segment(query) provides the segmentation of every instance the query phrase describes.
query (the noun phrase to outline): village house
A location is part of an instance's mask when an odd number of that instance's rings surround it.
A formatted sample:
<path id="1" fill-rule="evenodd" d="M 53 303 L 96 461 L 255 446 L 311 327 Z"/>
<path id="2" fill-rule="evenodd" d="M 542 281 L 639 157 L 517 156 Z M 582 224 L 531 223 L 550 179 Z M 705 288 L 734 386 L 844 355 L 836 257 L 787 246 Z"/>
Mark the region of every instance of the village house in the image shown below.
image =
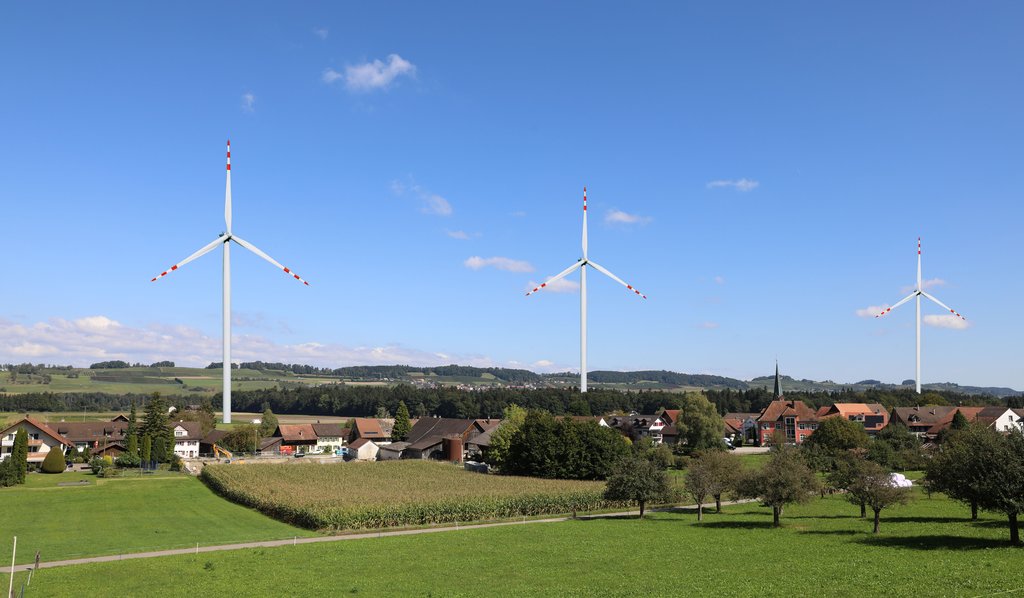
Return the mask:
<path id="1" fill-rule="evenodd" d="M 274 436 L 281 438 L 280 454 L 291 455 L 298 453 L 308 454 L 314 451 L 317 445 L 317 436 L 312 424 L 306 423 L 304 424 L 280 424 L 275 431 Z"/>
<path id="2" fill-rule="evenodd" d="M 465 445 L 477 437 L 497 427 L 499 420 L 483 420 L 440 418 L 420 418 L 413 426 L 406 441 L 407 445 L 401 452 L 400 458 L 413 459 L 436 459 L 461 462 L 465 457 Z M 494 422 L 492 426 L 488 421 Z"/>
<path id="3" fill-rule="evenodd" d="M 195 458 L 199 456 L 200 452 L 200 442 L 203 438 L 202 431 L 202 425 L 198 422 L 172 422 L 169 426 L 171 427 L 174 438 L 174 453 L 181 458 Z"/>
<path id="4" fill-rule="evenodd" d="M 50 450 L 59 450 L 63 453 L 73 445 L 70 441 L 48 425 L 27 416 L 0 431 L 0 460 L 6 460 L 11 454 L 17 433 L 19 428 L 25 428 L 28 439 L 28 463 L 41 463 Z"/>
<path id="5" fill-rule="evenodd" d="M 723 422 L 725 426 L 727 435 L 731 434 L 735 437 L 742 437 L 743 441 L 752 443 L 758 441 L 758 429 L 757 420 L 760 415 L 759 413 L 730 412 L 723 415 Z"/>
<path id="6" fill-rule="evenodd" d="M 956 413 L 960 411 L 968 421 L 973 421 L 984 408 L 980 407 L 936 406 L 895 407 L 891 414 L 890 423 L 900 423 L 907 427 L 909 431 L 925 439 L 933 439 L 943 430 L 949 428 Z"/>
<path id="7" fill-rule="evenodd" d="M 354 441 L 360 439 L 372 440 L 378 446 L 383 443 L 390 442 L 394 423 L 394 419 L 384 418 L 353 418 L 350 433 L 350 441 Z"/>
<path id="8" fill-rule="evenodd" d="M 669 425 L 663 415 L 647 414 L 615 415 L 605 417 L 608 426 L 617 429 L 622 433 L 632 439 L 648 438 L 656 445 L 664 442 L 664 430 Z M 672 431 L 675 431 L 674 425 Z"/>
<path id="9" fill-rule="evenodd" d="M 849 403 L 834 403 L 828 407 L 823 407 L 818 410 L 819 420 L 831 417 L 839 417 L 862 424 L 868 435 L 873 436 L 888 425 L 890 417 L 889 413 L 881 404 Z"/>
<path id="10" fill-rule="evenodd" d="M 784 399 L 778 365 L 776 364 L 774 387 L 774 400 L 761 412 L 757 418 L 758 443 L 762 446 L 770 445 L 773 441 L 773 436 L 778 433 L 783 435 L 784 442 L 791 444 L 802 444 L 817 429 L 820 422 L 817 411 L 801 401 Z"/>
<path id="11" fill-rule="evenodd" d="M 350 431 L 348 428 L 343 428 L 342 424 L 338 423 L 315 423 L 311 426 L 316 437 L 316 446 L 314 452 L 324 454 L 335 454 L 343 447 Z"/>
<path id="12" fill-rule="evenodd" d="M 982 409 L 976 416 L 976 421 L 981 423 L 1000 432 L 1007 433 L 1015 431 L 1024 432 L 1024 422 L 1017 411 L 1003 406 L 989 406 Z"/>

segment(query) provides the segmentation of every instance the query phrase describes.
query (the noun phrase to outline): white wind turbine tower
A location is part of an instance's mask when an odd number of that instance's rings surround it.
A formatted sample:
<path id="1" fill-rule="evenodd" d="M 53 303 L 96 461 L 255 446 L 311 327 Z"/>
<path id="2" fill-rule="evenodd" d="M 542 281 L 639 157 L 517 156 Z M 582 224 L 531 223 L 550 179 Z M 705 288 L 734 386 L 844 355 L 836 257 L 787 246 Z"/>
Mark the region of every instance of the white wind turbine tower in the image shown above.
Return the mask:
<path id="1" fill-rule="evenodd" d="M 915 376 L 917 393 L 921 394 L 921 296 L 926 297 L 952 314 L 965 320 L 962 315 L 923 290 L 921 267 L 921 240 L 919 236 L 917 250 L 917 278 L 915 290 L 892 306 L 885 309 L 875 317 L 881 317 L 913 298 L 916 302 L 916 371 Z"/>
<path id="2" fill-rule="evenodd" d="M 580 334 L 581 354 L 580 377 L 580 392 L 587 393 L 587 294 L 586 279 L 587 266 L 591 266 L 600 272 L 611 278 L 644 299 L 648 297 L 603 267 L 588 259 L 587 214 L 587 199 L 586 190 L 584 186 L 583 195 L 583 221 L 582 244 L 583 257 L 560 273 L 526 293 L 527 296 L 545 288 L 552 283 L 563 278 L 575 270 L 580 268 L 581 286 L 581 308 L 580 315 L 581 321 Z"/>
<path id="3" fill-rule="evenodd" d="M 227 141 L 225 208 L 225 217 L 226 231 L 222 233 L 213 241 L 152 279 L 153 283 L 173 271 L 213 250 L 218 246 L 223 246 L 223 415 L 223 423 L 231 423 L 231 329 L 230 242 L 234 241 L 282 270 L 298 281 L 308 286 L 308 283 L 288 268 L 283 266 L 268 255 L 250 243 L 233 234 L 231 230 L 232 222 L 230 141 Z"/>

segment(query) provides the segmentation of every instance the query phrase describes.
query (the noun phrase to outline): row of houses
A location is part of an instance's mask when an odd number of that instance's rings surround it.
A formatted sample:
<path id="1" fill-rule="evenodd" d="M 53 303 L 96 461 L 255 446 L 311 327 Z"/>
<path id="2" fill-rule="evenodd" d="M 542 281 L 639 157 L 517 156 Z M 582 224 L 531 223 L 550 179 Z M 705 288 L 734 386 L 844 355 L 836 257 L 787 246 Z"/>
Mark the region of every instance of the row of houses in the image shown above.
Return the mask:
<path id="1" fill-rule="evenodd" d="M 24 428 L 28 436 L 29 453 L 28 458 L 29 463 L 41 463 L 50 450 L 60 450 L 68 456 L 109 456 L 116 457 L 126 451 L 125 437 L 128 426 L 128 418 L 120 415 L 109 421 L 83 422 L 43 422 L 27 416 L 0 431 L 0 460 L 5 460 L 12 451 L 18 428 Z M 201 455 L 203 436 L 199 422 L 173 422 L 168 424 L 174 439 L 174 453 L 183 458 L 193 458 Z"/>

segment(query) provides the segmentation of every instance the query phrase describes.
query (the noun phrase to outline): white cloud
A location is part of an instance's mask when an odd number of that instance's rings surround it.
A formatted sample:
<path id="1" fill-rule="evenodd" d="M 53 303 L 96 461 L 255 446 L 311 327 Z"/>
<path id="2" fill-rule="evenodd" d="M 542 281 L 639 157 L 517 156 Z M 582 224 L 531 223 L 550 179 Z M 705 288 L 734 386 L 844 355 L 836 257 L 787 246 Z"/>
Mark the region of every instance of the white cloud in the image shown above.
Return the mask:
<path id="1" fill-rule="evenodd" d="M 397 196 L 403 196 L 407 190 L 415 194 L 422 202 L 421 212 L 444 216 L 448 216 L 453 213 L 453 209 L 449 201 L 440 195 L 431 192 L 414 183 L 408 186 L 408 187 L 399 180 L 393 180 L 390 184 L 390 190 Z"/>
<path id="2" fill-rule="evenodd" d="M 543 359 L 533 362 L 531 365 L 536 368 L 550 368 L 555 363 L 549 360 Z"/>
<path id="3" fill-rule="evenodd" d="M 478 256 L 473 256 L 465 260 L 464 265 L 469 268 L 475 270 L 479 270 L 486 267 L 493 267 L 497 269 L 512 272 L 530 272 L 534 271 L 534 267 L 528 262 L 504 257 L 495 257 L 485 258 Z"/>
<path id="4" fill-rule="evenodd" d="M 855 310 L 855 313 L 857 316 L 866 318 L 869 317 L 873 317 L 877 316 L 884 311 L 890 307 L 888 303 L 880 306 L 876 306 L 872 305 L 865 308 Z"/>
<path id="5" fill-rule="evenodd" d="M 357 65 L 346 66 L 343 74 L 330 68 L 326 69 L 321 77 L 324 82 L 330 84 L 343 79 L 348 90 L 354 92 L 368 92 L 387 88 L 400 76 L 415 76 L 416 70 L 415 65 L 396 54 L 390 54 L 385 62 L 378 59 Z"/>
<path id="6" fill-rule="evenodd" d="M 580 284 L 574 281 L 563 278 L 553 282 L 550 282 L 550 276 L 545 282 L 544 290 L 557 293 L 574 293 L 579 292 Z M 539 283 L 531 280 L 525 290 L 533 289 L 538 287 Z"/>
<path id="7" fill-rule="evenodd" d="M 422 212 L 445 216 L 451 215 L 452 211 L 451 205 L 446 199 L 439 195 L 428 193 L 423 193 L 422 197 L 426 205 L 422 208 Z"/>
<path id="8" fill-rule="evenodd" d="M 759 181 L 743 178 L 736 180 L 714 180 L 707 183 L 706 187 L 710 189 L 719 188 L 732 188 L 738 191 L 747 192 L 759 187 Z"/>
<path id="9" fill-rule="evenodd" d="M 699 324 L 697 327 L 701 329 L 710 330 L 717 329 L 720 325 L 716 322 L 707 321 Z"/>
<path id="10" fill-rule="evenodd" d="M 605 215 L 605 222 L 611 224 L 646 224 L 652 221 L 651 217 L 642 216 L 628 213 L 619 210 L 613 209 Z"/>
<path id="11" fill-rule="evenodd" d="M 323 71 L 322 78 L 323 82 L 329 84 L 333 83 L 338 80 L 344 78 L 343 74 L 330 68 L 328 68 Z"/>
<path id="12" fill-rule="evenodd" d="M 969 327 L 969 323 L 963 319 L 951 314 L 945 315 L 925 315 L 922 320 L 924 324 L 935 327 L 954 329 L 961 330 Z"/>
<path id="13" fill-rule="evenodd" d="M 322 40 L 326 40 L 329 34 L 329 30 L 326 28 L 314 28 L 312 33 Z"/>
<path id="14" fill-rule="evenodd" d="M 457 230 L 453 231 L 446 231 L 446 234 L 453 239 L 466 240 L 477 237 L 482 235 L 479 233 L 468 233 L 462 230 Z"/>
<path id="15" fill-rule="evenodd" d="M 27 325 L 0 319 L 0 361 L 17 363 L 27 361 L 86 366 L 97 361 L 118 360 L 147 363 L 169 359 L 185 367 L 202 367 L 221 358 L 221 337 L 207 335 L 197 329 L 186 326 L 157 324 L 138 328 L 125 325 L 101 315 L 71 320 L 59 318 Z M 253 361 L 257 360 L 307 364 L 322 367 L 337 367 L 368 364 L 407 364 L 419 366 L 445 365 L 451 363 L 489 367 L 499 365 L 486 356 L 429 352 L 394 344 L 379 346 L 350 346 L 312 341 L 294 344 L 280 344 L 259 335 L 233 334 L 233 356 L 236 361 Z"/>
<path id="16" fill-rule="evenodd" d="M 242 103 L 241 105 L 243 112 L 250 113 L 254 112 L 255 108 L 256 98 L 252 92 L 248 92 L 242 95 Z"/>

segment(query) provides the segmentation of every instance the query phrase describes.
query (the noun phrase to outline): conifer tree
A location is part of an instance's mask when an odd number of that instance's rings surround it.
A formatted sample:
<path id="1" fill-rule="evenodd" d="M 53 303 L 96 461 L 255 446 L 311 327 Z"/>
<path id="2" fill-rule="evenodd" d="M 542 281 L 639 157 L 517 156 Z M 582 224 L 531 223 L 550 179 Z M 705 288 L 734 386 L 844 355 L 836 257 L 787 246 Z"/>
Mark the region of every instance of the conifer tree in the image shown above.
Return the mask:
<path id="1" fill-rule="evenodd" d="M 152 438 L 147 434 L 143 436 L 142 443 L 142 462 L 146 468 L 150 468 L 152 461 Z"/>
<path id="2" fill-rule="evenodd" d="M 408 409 L 404 401 L 400 401 L 397 409 L 391 437 L 393 441 L 403 441 L 408 438 L 411 428 L 409 413 Z"/>
<path id="3" fill-rule="evenodd" d="M 24 484 L 27 472 L 28 465 L 27 461 L 28 453 L 28 439 L 27 432 L 24 427 L 20 427 L 17 431 L 10 458 L 14 472 L 14 478 L 17 484 Z"/>

